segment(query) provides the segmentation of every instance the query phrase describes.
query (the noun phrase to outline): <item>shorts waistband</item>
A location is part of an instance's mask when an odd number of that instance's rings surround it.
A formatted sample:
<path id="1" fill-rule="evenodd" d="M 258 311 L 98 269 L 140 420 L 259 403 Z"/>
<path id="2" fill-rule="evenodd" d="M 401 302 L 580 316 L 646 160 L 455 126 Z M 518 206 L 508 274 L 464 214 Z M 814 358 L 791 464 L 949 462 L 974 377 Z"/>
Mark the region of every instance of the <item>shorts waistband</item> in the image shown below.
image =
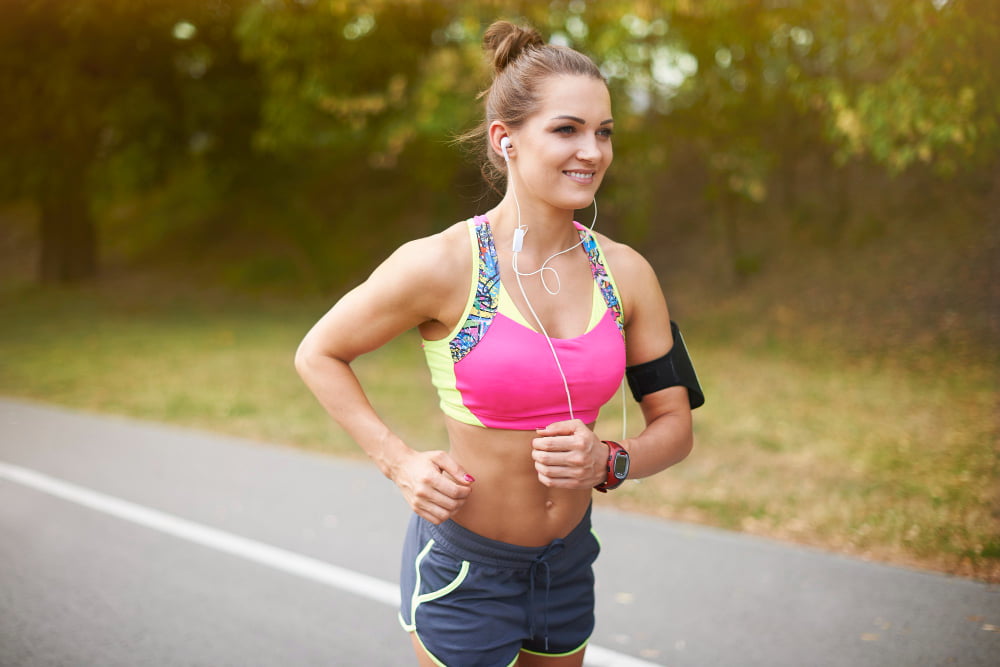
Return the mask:
<path id="1" fill-rule="evenodd" d="M 563 538 L 554 540 L 547 545 L 538 547 L 529 547 L 511 544 L 487 538 L 463 527 L 450 519 L 438 525 L 428 523 L 428 528 L 440 548 L 459 558 L 473 562 L 488 563 L 515 569 L 530 569 L 539 559 L 553 551 L 553 547 L 558 544 L 571 548 L 590 534 L 591 528 L 591 506 L 588 506 L 585 515 L 574 529 Z"/>

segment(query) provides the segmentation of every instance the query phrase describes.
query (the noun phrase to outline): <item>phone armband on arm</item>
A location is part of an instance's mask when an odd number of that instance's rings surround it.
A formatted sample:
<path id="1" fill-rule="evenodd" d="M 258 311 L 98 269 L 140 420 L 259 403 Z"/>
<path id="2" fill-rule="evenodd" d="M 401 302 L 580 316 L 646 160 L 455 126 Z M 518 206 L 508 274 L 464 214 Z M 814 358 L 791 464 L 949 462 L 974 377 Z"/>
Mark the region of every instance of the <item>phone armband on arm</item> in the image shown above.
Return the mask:
<path id="1" fill-rule="evenodd" d="M 671 321 L 671 332 L 673 339 L 673 346 L 669 352 L 661 358 L 626 368 L 626 378 L 635 400 L 640 402 L 645 395 L 673 386 L 685 386 L 688 390 L 691 410 L 697 408 L 704 404 L 705 398 L 682 336 L 676 323 Z"/>

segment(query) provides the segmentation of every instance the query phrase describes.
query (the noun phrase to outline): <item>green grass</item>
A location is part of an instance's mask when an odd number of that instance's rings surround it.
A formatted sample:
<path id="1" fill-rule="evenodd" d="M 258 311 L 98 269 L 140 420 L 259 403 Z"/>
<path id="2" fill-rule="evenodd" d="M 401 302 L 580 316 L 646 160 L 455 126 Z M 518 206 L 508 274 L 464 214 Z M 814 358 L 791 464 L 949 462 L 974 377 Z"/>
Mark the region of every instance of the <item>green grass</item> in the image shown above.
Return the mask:
<path id="1" fill-rule="evenodd" d="M 177 423 L 262 440 L 285 443 L 340 455 L 356 455 L 357 447 L 331 423 L 302 384 L 291 365 L 297 342 L 327 305 L 316 301 L 287 306 L 273 301 L 261 304 L 245 299 L 146 292 L 132 288 L 74 290 L 28 290 L 0 296 L 0 392 L 84 409 Z M 426 392 L 413 392 L 414 354 L 420 343 L 412 337 L 358 362 L 357 371 L 371 388 L 375 404 L 383 408 L 409 437 L 426 442 L 443 441 L 444 427 L 431 422 L 435 405 Z"/>
<path id="2" fill-rule="evenodd" d="M 931 374 L 922 365 L 825 349 L 821 340 L 804 335 L 775 338 L 734 324 L 744 306 L 693 320 L 685 333 L 707 392 L 708 404 L 696 413 L 696 449 L 689 459 L 669 471 L 597 500 L 619 507 L 808 544 L 874 559 L 1000 581 L 1000 533 L 998 529 L 997 382 L 994 363 L 939 363 Z M 361 456 L 360 450 L 330 421 L 294 373 L 291 356 L 302 335 L 330 304 L 320 300 L 260 300 L 132 283 L 63 290 L 9 287 L 0 292 L 0 393 L 100 412 L 174 423 L 345 456 Z M 404 438 L 419 448 L 445 447 L 446 436 L 415 333 L 357 361 L 356 369 L 377 408 Z M 619 434 L 622 402 L 615 400 L 603 412 L 598 432 Z M 640 428 L 640 413 L 629 398 L 630 433 Z"/>
<path id="3" fill-rule="evenodd" d="M 876 559 L 996 578 L 998 562 L 993 554 L 997 543 L 996 503 L 997 459 L 994 415 L 997 393 L 994 378 L 983 369 L 968 369 L 962 378 L 930 377 L 897 368 L 874 371 L 862 364 L 852 367 L 834 362 L 806 364 L 771 354 L 756 356 L 708 349 L 702 356 L 702 374 L 711 379 L 712 408 L 698 415 L 696 430 L 699 445 L 690 459 L 666 475 L 635 484 L 621 497 L 625 505 L 660 514 L 801 542 Z"/>

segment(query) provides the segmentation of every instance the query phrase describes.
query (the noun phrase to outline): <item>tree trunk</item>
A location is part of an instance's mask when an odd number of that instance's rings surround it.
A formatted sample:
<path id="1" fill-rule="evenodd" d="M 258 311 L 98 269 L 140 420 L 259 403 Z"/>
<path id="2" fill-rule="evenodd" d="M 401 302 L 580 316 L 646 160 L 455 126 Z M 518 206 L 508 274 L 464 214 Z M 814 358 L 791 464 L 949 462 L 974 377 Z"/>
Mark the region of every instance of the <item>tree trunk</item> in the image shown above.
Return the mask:
<path id="1" fill-rule="evenodd" d="M 96 277 L 98 264 L 96 227 L 90 208 L 85 185 L 85 169 L 64 169 L 53 173 L 38 202 L 40 211 L 41 245 L 39 276 L 41 283 L 61 284 L 87 281 Z"/>

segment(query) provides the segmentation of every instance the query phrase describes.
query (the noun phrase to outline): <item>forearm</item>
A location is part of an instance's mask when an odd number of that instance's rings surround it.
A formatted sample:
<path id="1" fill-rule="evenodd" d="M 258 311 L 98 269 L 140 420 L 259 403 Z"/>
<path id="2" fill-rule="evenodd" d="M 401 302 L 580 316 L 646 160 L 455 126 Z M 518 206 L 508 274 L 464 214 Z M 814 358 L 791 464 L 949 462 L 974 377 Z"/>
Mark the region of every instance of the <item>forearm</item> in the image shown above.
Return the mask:
<path id="1" fill-rule="evenodd" d="M 629 453 L 630 462 L 629 479 L 636 479 L 650 476 L 662 471 L 682 461 L 691 451 L 693 447 L 692 420 L 690 411 L 680 411 L 662 414 L 648 424 L 638 436 L 619 442 Z"/>
<path id="2" fill-rule="evenodd" d="M 396 436 L 377 414 L 364 392 L 356 376 L 348 363 L 326 355 L 299 350 L 295 358 L 295 367 L 300 376 L 329 415 L 336 421 L 379 467 L 383 474 L 392 479 L 401 461 L 415 452 Z"/>

